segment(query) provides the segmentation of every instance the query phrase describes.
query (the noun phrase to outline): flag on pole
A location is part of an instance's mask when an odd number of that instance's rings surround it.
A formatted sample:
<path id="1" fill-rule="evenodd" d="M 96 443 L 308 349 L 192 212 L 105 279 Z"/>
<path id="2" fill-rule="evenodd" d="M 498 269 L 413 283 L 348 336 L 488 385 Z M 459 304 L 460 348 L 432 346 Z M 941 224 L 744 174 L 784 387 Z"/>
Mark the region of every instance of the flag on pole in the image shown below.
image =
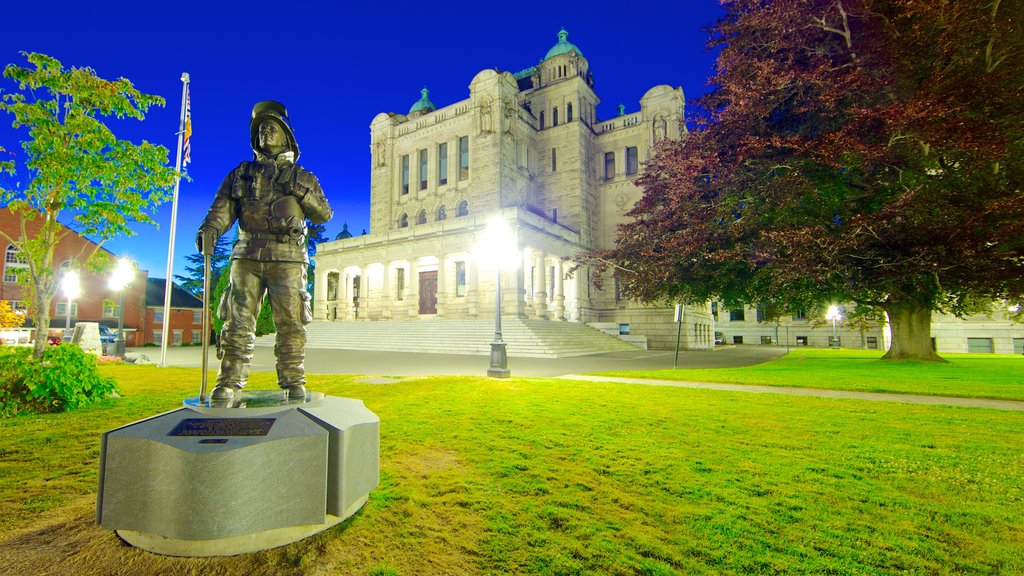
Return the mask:
<path id="1" fill-rule="evenodd" d="M 182 167 L 186 167 L 191 162 L 190 143 L 192 132 L 190 102 L 190 89 L 186 84 L 185 112 L 184 129 L 183 156 Z"/>

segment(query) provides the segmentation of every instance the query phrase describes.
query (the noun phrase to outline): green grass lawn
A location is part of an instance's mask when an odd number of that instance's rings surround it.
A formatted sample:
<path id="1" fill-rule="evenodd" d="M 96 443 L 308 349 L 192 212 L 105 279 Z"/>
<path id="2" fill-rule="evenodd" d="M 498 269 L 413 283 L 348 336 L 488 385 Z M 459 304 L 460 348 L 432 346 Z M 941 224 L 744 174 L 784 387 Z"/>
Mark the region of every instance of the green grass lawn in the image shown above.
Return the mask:
<path id="1" fill-rule="evenodd" d="M 967 354 L 944 354 L 947 364 L 907 361 L 896 362 L 880 361 L 882 351 L 799 349 L 767 363 L 741 368 L 685 369 L 685 351 L 680 360 L 682 368 L 674 370 L 628 371 L 601 372 L 601 375 L 670 380 L 879 392 L 1020 400 L 1024 400 L 1024 356 L 1015 355 Z"/>
<path id="2" fill-rule="evenodd" d="M 176 407 L 198 388 L 198 370 L 113 366 L 103 368 L 121 381 L 124 397 L 71 413 L 0 420 L 0 531 L 0 564 L 19 574 L 46 574 L 291 575 L 521 575 L 856 574 L 1024 574 L 1024 413 L 545 379 L 453 377 L 410 378 L 388 385 L 359 384 L 351 376 L 312 376 L 310 388 L 334 395 L 361 398 L 381 419 L 381 483 L 363 510 L 341 525 L 305 541 L 271 551 L 231 558 L 181 559 L 160 557 L 124 546 L 112 534 L 91 525 L 101 431 Z M 255 389 L 273 387 L 273 374 L 259 373 L 252 378 Z"/>

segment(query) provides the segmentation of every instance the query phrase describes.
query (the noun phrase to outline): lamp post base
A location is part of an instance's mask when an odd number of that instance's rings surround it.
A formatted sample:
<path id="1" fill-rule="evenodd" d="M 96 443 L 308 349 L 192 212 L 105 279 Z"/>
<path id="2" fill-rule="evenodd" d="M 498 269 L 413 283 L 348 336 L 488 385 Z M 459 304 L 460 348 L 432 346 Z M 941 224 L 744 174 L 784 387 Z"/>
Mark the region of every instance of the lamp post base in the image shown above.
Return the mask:
<path id="1" fill-rule="evenodd" d="M 490 367 L 487 372 L 488 377 L 502 378 L 506 378 L 510 376 L 510 371 L 508 367 L 506 346 L 505 342 L 499 340 L 491 343 L 490 362 Z"/>

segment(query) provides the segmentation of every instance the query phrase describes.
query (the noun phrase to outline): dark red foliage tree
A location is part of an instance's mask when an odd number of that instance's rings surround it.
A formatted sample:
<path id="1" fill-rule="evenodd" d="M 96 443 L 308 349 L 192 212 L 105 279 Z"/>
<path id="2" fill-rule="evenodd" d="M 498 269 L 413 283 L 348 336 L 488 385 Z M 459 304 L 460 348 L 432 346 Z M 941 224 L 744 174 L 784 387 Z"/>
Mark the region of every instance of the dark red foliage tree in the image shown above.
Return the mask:
<path id="1" fill-rule="evenodd" d="M 886 311 L 893 334 L 887 359 L 938 359 L 930 344 L 930 314 L 937 309 L 961 315 L 997 298 L 1021 302 L 1024 292 L 1024 14 L 1021 0 L 722 0 L 727 13 L 714 27 L 710 45 L 720 47 L 713 90 L 699 101 L 696 128 L 684 140 L 660 145 L 638 182 L 645 192 L 630 214 L 636 221 L 620 227 L 614 248 L 584 254 L 584 261 L 615 273 L 627 294 L 645 301 L 662 300 L 752 302 L 781 309 L 809 308 L 833 301 L 848 301 Z"/>

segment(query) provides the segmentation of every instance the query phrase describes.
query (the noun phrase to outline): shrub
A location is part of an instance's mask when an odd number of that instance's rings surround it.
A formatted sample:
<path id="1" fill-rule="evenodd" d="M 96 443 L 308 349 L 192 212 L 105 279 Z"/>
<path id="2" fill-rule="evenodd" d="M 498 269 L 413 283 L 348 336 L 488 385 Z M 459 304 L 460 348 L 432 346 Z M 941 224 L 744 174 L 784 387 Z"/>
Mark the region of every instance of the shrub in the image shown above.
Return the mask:
<path id="1" fill-rule="evenodd" d="M 63 344 L 47 348 L 41 361 L 31 359 L 31 349 L 19 347 L 4 350 L 0 356 L 0 410 L 5 417 L 25 413 L 58 411 L 74 409 L 108 397 L 117 391 L 116 380 L 98 373 L 96 358 L 75 345 Z"/>
<path id="2" fill-rule="evenodd" d="M 38 364 L 31 359 L 32 348 L 19 346 L 1 346 L 0 351 L 0 416 L 5 417 L 15 416 L 21 413 L 36 412 L 42 411 L 40 407 L 29 398 L 30 391 L 27 382 L 32 379 L 34 371 L 38 370 Z"/>

